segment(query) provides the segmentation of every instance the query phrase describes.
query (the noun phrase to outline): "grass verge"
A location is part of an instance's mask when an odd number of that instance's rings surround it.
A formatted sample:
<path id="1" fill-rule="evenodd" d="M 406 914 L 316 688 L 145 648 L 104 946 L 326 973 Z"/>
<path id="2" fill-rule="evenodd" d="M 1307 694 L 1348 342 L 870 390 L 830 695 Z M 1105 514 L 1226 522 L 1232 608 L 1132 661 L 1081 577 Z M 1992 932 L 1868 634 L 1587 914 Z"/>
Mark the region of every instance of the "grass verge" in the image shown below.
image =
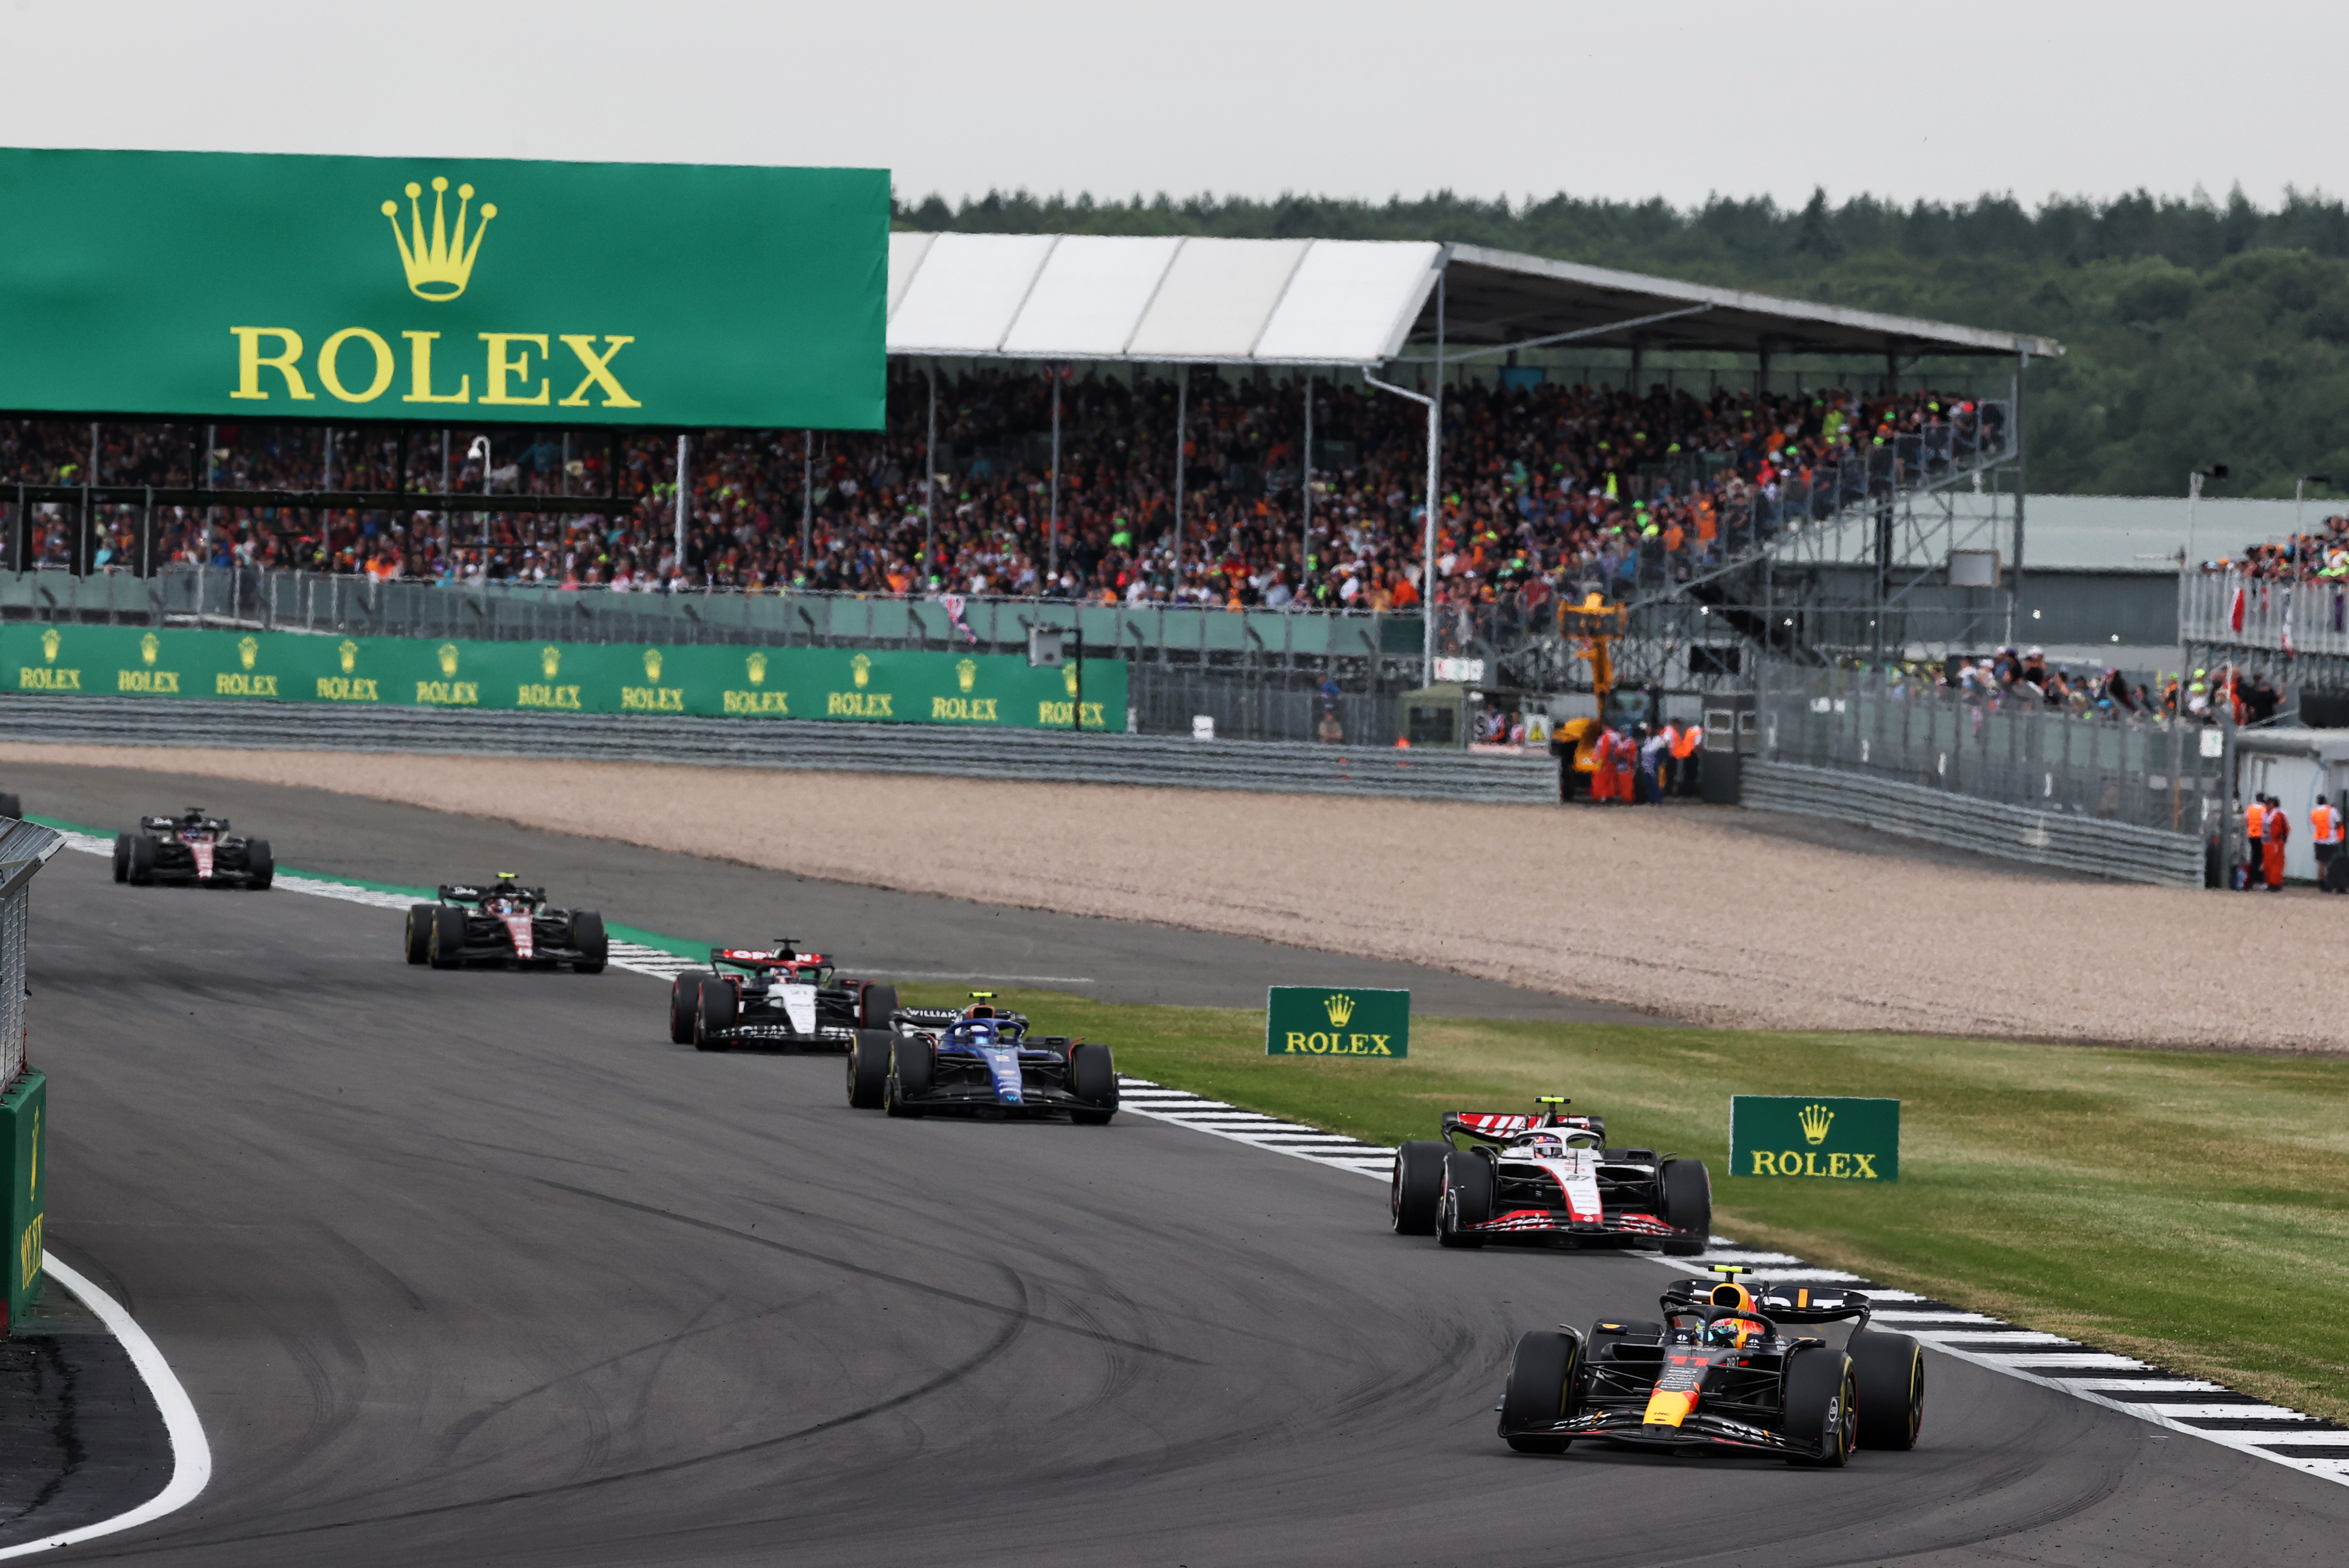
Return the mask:
<path id="1" fill-rule="evenodd" d="M 1530 1109 L 1534 1095 L 1558 1092 L 1607 1118 L 1610 1140 L 1702 1156 L 1715 1171 L 1716 1228 L 1737 1237 L 2202 1376 L 2334 1419 L 2349 1420 L 2349 1318 L 2329 1308 L 2349 1293 L 2349 1061 L 2165 1053 L 1928 1037 L 1414 1020 L 1410 1057 L 1398 1063 L 1265 1056 L 1260 1011 L 1106 1004 L 1059 992 L 1004 991 L 1003 1001 L 1050 1029 L 1111 1043 L 1122 1071 L 1382 1143 L 1432 1136 L 1444 1108 Z M 1724 1179 L 1729 1096 L 1736 1093 L 1887 1096 L 1904 1102 L 1900 1180 L 1882 1187 Z M 939 1004 L 962 999 L 952 987 L 905 987 L 906 1001 Z M 1383 1223 L 1381 1204 L 1365 1183 L 1364 1224 Z"/>

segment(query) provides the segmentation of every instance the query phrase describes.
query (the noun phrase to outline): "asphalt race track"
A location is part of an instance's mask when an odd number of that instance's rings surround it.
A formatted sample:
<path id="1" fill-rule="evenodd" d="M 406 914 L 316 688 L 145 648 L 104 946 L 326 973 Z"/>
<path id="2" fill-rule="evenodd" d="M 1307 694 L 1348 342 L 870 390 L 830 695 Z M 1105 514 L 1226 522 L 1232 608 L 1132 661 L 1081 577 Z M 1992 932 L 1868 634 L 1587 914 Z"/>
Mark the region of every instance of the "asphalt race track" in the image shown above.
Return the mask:
<path id="1" fill-rule="evenodd" d="M 51 1077 L 50 1245 L 137 1314 L 186 1384 L 213 1447 L 213 1484 L 183 1512 L 64 1555 L 182 1563 L 1165 1564 L 1640 1563 L 2338 1563 L 2349 1532 L 2349 1490 L 1935 1355 L 1924 1447 L 1819 1473 L 1758 1460 L 1512 1456 L 1495 1437 L 1492 1407 L 1518 1331 L 1639 1309 L 1669 1276 L 1640 1259 L 1442 1250 L 1389 1235 L 1374 1183 L 1136 1117 L 1102 1128 L 889 1119 L 844 1108 L 837 1058 L 698 1053 L 666 1043 L 662 985 L 640 977 L 437 972 L 402 963 L 392 913 L 298 895 L 116 888 L 102 857 L 64 853 L 35 882 L 34 1054 Z M 339 828 L 388 881 L 453 876 L 523 835 L 412 811 L 336 800 Z M 776 878 L 667 856 L 596 849 L 626 877 L 594 891 L 615 919 L 678 930 L 711 888 L 736 901 Z M 1031 928 L 1007 914 L 926 968 L 982 967 L 998 929 L 1007 969 L 1046 962 Z M 103 824 L 127 815 L 94 789 L 71 805 L 17 769 L 30 809 Z M 1217 938 L 1226 982 L 1254 994 L 1286 953 Z M 350 869 L 308 838 L 252 812 L 287 867 Z M 599 871 L 505 857 L 562 895 Z M 236 789 L 188 797 L 246 818 Z M 1088 958 L 1103 995 L 1128 983 Z"/>

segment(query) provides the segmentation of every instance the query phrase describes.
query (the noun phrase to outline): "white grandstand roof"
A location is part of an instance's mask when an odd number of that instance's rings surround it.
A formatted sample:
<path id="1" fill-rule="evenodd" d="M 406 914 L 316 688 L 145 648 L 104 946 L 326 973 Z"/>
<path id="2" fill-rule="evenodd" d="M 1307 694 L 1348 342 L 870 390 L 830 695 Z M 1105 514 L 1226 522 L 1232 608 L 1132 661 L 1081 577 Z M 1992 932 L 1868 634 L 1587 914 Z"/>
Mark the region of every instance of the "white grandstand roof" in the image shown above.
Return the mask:
<path id="1" fill-rule="evenodd" d="M 887 348 L 890 355 L 1374 367 L 1434 340 L 1435 282 L 1446 278 L 1446 359 L 1567 338 L 1592 348 L 1894 356 L 2061 355 L 2053 339 L 1689 284 L 1471 246 L 1406 242 L 895 233 L 890 239 Z"/>

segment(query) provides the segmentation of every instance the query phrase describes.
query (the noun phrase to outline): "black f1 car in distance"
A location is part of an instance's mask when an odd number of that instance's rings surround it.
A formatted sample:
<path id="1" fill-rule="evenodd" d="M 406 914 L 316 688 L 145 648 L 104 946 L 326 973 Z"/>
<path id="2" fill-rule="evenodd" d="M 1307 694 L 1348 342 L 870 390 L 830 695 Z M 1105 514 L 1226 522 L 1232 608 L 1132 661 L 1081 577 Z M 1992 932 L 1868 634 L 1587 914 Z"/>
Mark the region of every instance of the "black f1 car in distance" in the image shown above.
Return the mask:
<path id="1" fill-rule="evenodd" d="M 1767 1453 L 1798 1465 L 1842 1468 L 1855 1449 L 1909 1450 L 1918 1444 L 1924 1397 L 1924 1362 L 1914 1337 L 1868 1328 L 1871 1303 L 1857 1291 L 1738 1282 L 1741 1268 L 1715 1266 L 1723 1281 L 1676 1280 L 1659 1300 L 1664 1321 L 1599 1321 L 1585 1334 L 1568 1327 L 1526 1334 L 1518 1343 L 1499 1411 L 1499 1434 L 1518 1452 L 1562 1453 L 1577 1438 L 1670 1452 L 1716 1451 Z M 1845 1346 L 1784 1334 L 1783 1326 L 1857 1319 Z"/>
<path id="2" fill-rule="evenodd" d="M 229 820 L 206 816 L 201 808 L 191 807 L 180 816 L 156 815 L 142 818 L 137 832 L 117 835 L 111 859 L 115 882 L 142 886 L 163 883 L 266 889 L 274 880 L 274 857 L 268 841 L 231 833 Z"/>
<path id="3" fill-rule="evenodd" d="M 898 1006 L 895 986 L 839 976 L 831 959 L 823 953 L 799 951 L 796 939 L 785 938 L 770 949 L 712 948 L 709 970 L 687 971 L 674 979 L 669 1006 L 669 1033 L 672 1044 L 691 1044 L 702 1051 L 725 1051 L 736 1044 L 818 1044 L 850 1049 L 859 1030 L 886 1031 Z"/>
<path id="4" fill-rule="evenodd" d="M 1398 1151 L 1391 1182 L 1390 1206 L 1392 1229 L 1401 1235 L 1435 1235 L 1443 1246 L 1475 1248 L 1494 1241 L 1576 1246 L 1653 1246 L 1668 1255 L 1692 1256 L 1703 1251 L 1711 1233 L 1710 1175 L 1702 1161 L 1645 1148 L 1607 1147 L 1603 1117 L 1563 1115 L 1564 1096 L 1540 1096 L 1543 1111 L 1533 1114 L 1446 1112 L 1442 1118 L 1443 1140 L 1405 1141 Z"/>
<path id="5" fill-rule="evenodd" d="M 551 908 L 543 888 L 519 887 L 512 873 L 501 873 L 493 885 L 441 885 L 437 891 L 439 903 L 411 905 L 407 917 L 403 948 L 409 962 L 449 970 L 477 962 L 548 968 L 567 964 L 576 973 L 601 973 L 608 961 L 608 938 L 599 911 Z"/>
<path id="6" fill-rule="evenodd" d="M 993 1005 L 993 992 L 975 992 L 966 1009 L 896 1009 L 887 1031 L 859 1030 L 847 1062 L 847 1098 L 852 1108 L 883 1108 L 891 1116 L 917 1117 L 936 1111 L 1033 1118 L 1065 1114 L 1077 1125 L 1106 1125 L 1119 1108 L 1117 1077 L 1109 1046 L 1062 1036 L 1030 1035 L 1026 1016 Z"/>

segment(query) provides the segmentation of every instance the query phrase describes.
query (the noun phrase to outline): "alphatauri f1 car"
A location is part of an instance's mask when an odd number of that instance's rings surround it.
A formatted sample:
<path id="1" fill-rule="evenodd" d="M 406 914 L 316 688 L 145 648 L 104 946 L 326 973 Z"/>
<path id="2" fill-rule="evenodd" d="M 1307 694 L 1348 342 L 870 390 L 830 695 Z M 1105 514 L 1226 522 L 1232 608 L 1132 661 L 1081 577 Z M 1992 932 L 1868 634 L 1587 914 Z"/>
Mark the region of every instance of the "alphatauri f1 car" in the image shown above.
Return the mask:
<path id="1" fill-rule="evenodd" d="M 1390 1185 L 1392 1227 L 1401 1235 L 1435 1235 L 1444 1247 L 1479 1247 L 1491 1241 L 1584 1246 L 1651 1246 L 1673 1256 L 1702 1253 L 1711 1232 L 1710 1176 L 1702 1161 L 1639 1147 L 1607 1147 L 1603 1117 L 1563 1115 L 1563 1096 L 1541 1096 L 1538 1114 L 1446 1112 L 1442 1118 L 1443 1141 L 1406 1141 L 1398 1151 Z"/>
<path id="2" fill-rule="evenodd" d="M 887 1030 L 897 1003 L 895 986 L 838 976 L 829 956 L 799 950 L 796 939 L 785 938 L 771 948 L 712 948 L 709 969 L 684 971 L 674 980 L 669 1007 L 669 1039 L 705 1051 L 724 1051 L 738 1044 L 820 1044 L 838 1048 L 852 1047 L 859 1029 Z"/>
<path id="3" fill-rule="evenodd" d="M 438 903 L 411 905 L 407 917 L 404 949 L 409 962 L 449 970 L 470 964 L 507 964 L 547 968 L 567 965 L 578 973 L 601 973 L 608 961 L 608 940 L 600 912 L 550 907 L 544 888 L 519 887 L 512 873 L 501 873 L 493 885 L 448 884 L 437 888 Z"/>
<path id="4" fill-rule="evenodd" d="M 156 815 L 142 818 L 138 832 L 117 835 L 112 859 L 114 881 L 141 886 L 160 883 L 264 889 L 271 887 L 274 873 L 274 856 L 267 841 L 230 833 L 227 819 L 209 817 L 199 808 L 191 807 L 180 816 Z"/>
<path id="5" fill-rule="evenodd" d="M 1564 1325 L 1520 1338 L 1499 1409 L 1499 1434 L 1518 1452 L 1561 1453 L 1578 1438 L 1666 1451 L 1745 1451 L 1776 1456 L 1799 1465 L 1841 1468 L 1856 1449 L 1908 1450 L 1918 1444 L 1924 1395 L 1924 1363 L 1914 1337 L 1868 1328 L 1871 1303 L 1857 1291 L 1738 1282 L 1742 1269 L 1723 1265 L 1720 1283 L 1691 1278 L 1674 1282 L 1659 1300 L 1663 1321 L 1599 1321 L 1586 1334 Z M 1857 1319 L 1845 1346 L 1783 1333 L 1784 1326 Z"/>
<path id="6" fill-rule="evenodd" d="M 948 1111 L 1036 1118 L 1063 1113 L 1079 1125 L 1108 1124 L 1119 1105 L 1117 1077 L 1109 1046 L 1061 1036 L 1031 1035 L 1026 1016 L 993 1005 L 993 992 L 978 992 L 964 1010 L 912 1008 L 895 1011 L 888 1031 L 859 1030 L 847 1064 L 847 1099 L 854 1108 L 882 1108 L 894 1117 Z"/>

